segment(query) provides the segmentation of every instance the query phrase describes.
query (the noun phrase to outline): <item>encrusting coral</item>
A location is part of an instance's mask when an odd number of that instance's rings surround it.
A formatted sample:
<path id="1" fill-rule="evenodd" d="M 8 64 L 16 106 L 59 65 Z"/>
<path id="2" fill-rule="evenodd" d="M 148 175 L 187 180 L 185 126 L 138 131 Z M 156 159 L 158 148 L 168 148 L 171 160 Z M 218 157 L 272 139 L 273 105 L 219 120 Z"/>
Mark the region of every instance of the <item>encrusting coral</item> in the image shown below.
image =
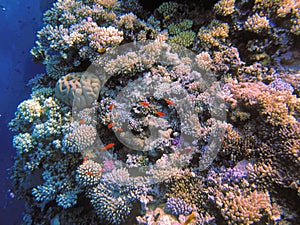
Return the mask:
<path id="1" fill-rule="evenodd" d="M 46 72 L 37 76 L 28 83 L 33 87 L 31 96 L 19 104 L 14 117 L 8 127 L 14 132 L 13 145 L 17 152 L 14 164 L 10 171 L 15 193 L 26 202 L 23 224 L 110 224 L 114 225 L 137 224 L 149 225 L 228 224 L 296 224 L 300 217 L 298 206 L 300 195 L 300 158 L 299 45 L 299 2 L 291 0 L 264 0 L 182 1 L 156 2 L 149 8 L 143 1 L 91 0 L 57 0 L 49 10 L 44 13 L 44 27 L 37 33 L 37 41 L 31 52 L 36 61 L 45 64 Z"/>

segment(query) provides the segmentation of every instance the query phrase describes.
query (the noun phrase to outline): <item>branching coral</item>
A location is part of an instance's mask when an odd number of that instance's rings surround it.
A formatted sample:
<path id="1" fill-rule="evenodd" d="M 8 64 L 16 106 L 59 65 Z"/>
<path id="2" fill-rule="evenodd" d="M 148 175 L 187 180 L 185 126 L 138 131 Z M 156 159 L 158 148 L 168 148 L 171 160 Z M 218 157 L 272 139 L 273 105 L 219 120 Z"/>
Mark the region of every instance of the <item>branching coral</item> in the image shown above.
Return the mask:
<path id="1" fill-rule="evenodd" d="M 244 191 L 241 193 L 239 193 L 240 190 L 234 191 L 236 190 L 230 190 L 224 195 L 223 193 L 219 192 L 216 193 L 216 199 L 217 205 L 221 208 L 221 212 L 225 219 L 232 221 L 229 223 L 236 223 L 253 224 L 259 221 L 264 216 L 268 216 L 271 220 L 275 221 L 280 218 L 280 212 L 277 205 L 272 205 L 268 193 L 261 192 L 255 191 L 248 193 Z"/>
<path id="2" fill-rule="evenodd" d="M 255 14 L 251 17 L 249 17 L 245 23 L 245 29 L 251 31 L 255 33 L 260 33 L 265 31 L 266 32 L 270 27 L 269 22 L 267 18 L 268 17 L 262 17 L 257 14 Z"/>
<path id="3" fill-rule="evenodd" d="M 175 198 L 171 197 L 172 198 L 168 198 L 166 205 L 166 207 L 165 211 L 168 213 L 176 216 L 183 215 L 187 216 L 192 213 L 193 209 L 192 206 L 188 205 L 185 201 L 179 198 Z"/>
<path id="4" fill-rule="evenodd" d="M 76 177 L 76 181 L 78 182 L 80 186 L 93 186 L 97 185 L 100 181 L 101 176 L 102 172 L 102 168 L 100 164 L 95 162 L 91 160 L 87 160 L 83 162 L 83 164 L 78 167 Z"/>
<path id="5" fill-rule="evenodd" d="M 95 209 L 97 214 L 102 220 L 114 225 L 120 224 L 124 222 L 126 218 L 130 215 L 131 211 L 133 208 L 133 203 L 134 199 L 127 195 L 125 190 L 120 189 L 120 187 L 112 187 L 105 183 L 101 183 L 90 191 L 89 196 L 91 198 L 91 202 Z"/>
<path id="6" fill-rule="evenodd" d="M 214 5 L 214 8 L 217 14 L 219 14 L 223 16 L 227 16 L 235 12 L 234 3 L 235 5 L 235 0 L 220 0 L 219 2 Z"/>
<path id="7" fill-rule="evenodd" d="M 73 129 L 70 133 L 66 133 L 63 140 L 62 141 L 62 146 L 65 152 L 81 152 L 86 148 L 92 145 L 93 145 L 94 142 L 96 138 L 97 132 L 95 126 L 83 124 L 76 127 L 73 127 Z"/>
<path id="8" fill-rule="evenodd" d="M 204 27 L 200 29 L 197 35 L 200 41 L 200 42 L 204 49 L 216 48 L 220 48 L 226 43 L 226 39 L 229 35 L 229 25 L 226 23 L 222 23 L 216 20 L 213 20 L 209 25 L 208 27 Z"/>

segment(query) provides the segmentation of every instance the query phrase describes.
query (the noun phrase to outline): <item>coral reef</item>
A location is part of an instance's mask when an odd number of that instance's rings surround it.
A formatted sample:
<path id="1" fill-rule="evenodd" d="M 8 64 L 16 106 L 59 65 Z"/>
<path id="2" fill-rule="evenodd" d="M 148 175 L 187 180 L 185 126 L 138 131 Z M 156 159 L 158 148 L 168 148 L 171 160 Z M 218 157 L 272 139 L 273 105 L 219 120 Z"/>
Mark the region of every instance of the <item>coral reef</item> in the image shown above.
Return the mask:
<path id="1" fill-rule="evenodd" d="M 33 87 L 31 96 L 19 104 L 9 127 L 14 133 L 13 144 L 17 154 L 10 172 L 14 190 L 17 196 L 26 202 L 23 224 L 103 224 L 120 225 L 131 224 L 156 225 L 223 224 L 298 224 L 300 213 L 298 205 L 300 198 L 300 103 L 299 99 L 300 73 L 299 35 L 300 29 L 299 2 L 291 0 L 260 0 L 180 1 L 156 2 L 150 7 L 144 1 L 90 0 L 57 0 L 49 10 L 44 13 L 44 27 L 37 33 L 37 40 L 31 52 L 36 61 L 45 65 L 46 73 L 38 75 L 28 83 Z"/>

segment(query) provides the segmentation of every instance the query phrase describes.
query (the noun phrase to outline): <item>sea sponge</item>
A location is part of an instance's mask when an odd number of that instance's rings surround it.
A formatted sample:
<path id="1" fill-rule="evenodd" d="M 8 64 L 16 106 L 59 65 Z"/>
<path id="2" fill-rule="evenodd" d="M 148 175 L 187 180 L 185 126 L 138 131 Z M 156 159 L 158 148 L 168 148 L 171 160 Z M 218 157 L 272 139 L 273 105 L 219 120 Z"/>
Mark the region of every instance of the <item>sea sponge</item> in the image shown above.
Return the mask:
<path id="1" fill-rule="evenodd" d="M 63 77 L 59 79 L 56 85 L 55 90 L 55 96 L 67 105 L 75 107 L 80 108 L 90 107 L 97 98 L 101 87 L 99 78 L 95 75 L 91 73 L 87 72 L 79 72 L 77 73 L 70 73 Z"/>

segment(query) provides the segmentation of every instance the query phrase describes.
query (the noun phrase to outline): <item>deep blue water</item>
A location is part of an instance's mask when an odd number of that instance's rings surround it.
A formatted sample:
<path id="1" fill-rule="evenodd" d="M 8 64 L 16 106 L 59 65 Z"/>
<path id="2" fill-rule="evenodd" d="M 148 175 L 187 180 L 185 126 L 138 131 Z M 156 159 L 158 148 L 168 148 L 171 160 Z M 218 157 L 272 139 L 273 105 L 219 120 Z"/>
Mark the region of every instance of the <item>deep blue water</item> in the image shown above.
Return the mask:
<path id="1" fill-rule="evenodd" d="M 7 169 L 12 166 L 15 152 L 12 146 L 12 133 L 8 131 L 7 124 L 13 117 L 15 111 L 18 104 L 29 97 L 30 93 L 30 88 L 26 86 L 28 80 L 37 74 L 43 72 L 44 67 L 33 62 L 29 52 L 34 44 L 36 32 L 42 27 L 42 14 L 40 8 L 45 6 L 40 4 L 41 0 L 0 0 L 0 90 L 0 144 L 0 156 L 1 161 L 0 166 L 0 225 L 8 225 L 21 224 L 22 219 L 23 203 L 9 195 L 9 190 L 11 187 L 11 183 L 8 177 Z"/>

